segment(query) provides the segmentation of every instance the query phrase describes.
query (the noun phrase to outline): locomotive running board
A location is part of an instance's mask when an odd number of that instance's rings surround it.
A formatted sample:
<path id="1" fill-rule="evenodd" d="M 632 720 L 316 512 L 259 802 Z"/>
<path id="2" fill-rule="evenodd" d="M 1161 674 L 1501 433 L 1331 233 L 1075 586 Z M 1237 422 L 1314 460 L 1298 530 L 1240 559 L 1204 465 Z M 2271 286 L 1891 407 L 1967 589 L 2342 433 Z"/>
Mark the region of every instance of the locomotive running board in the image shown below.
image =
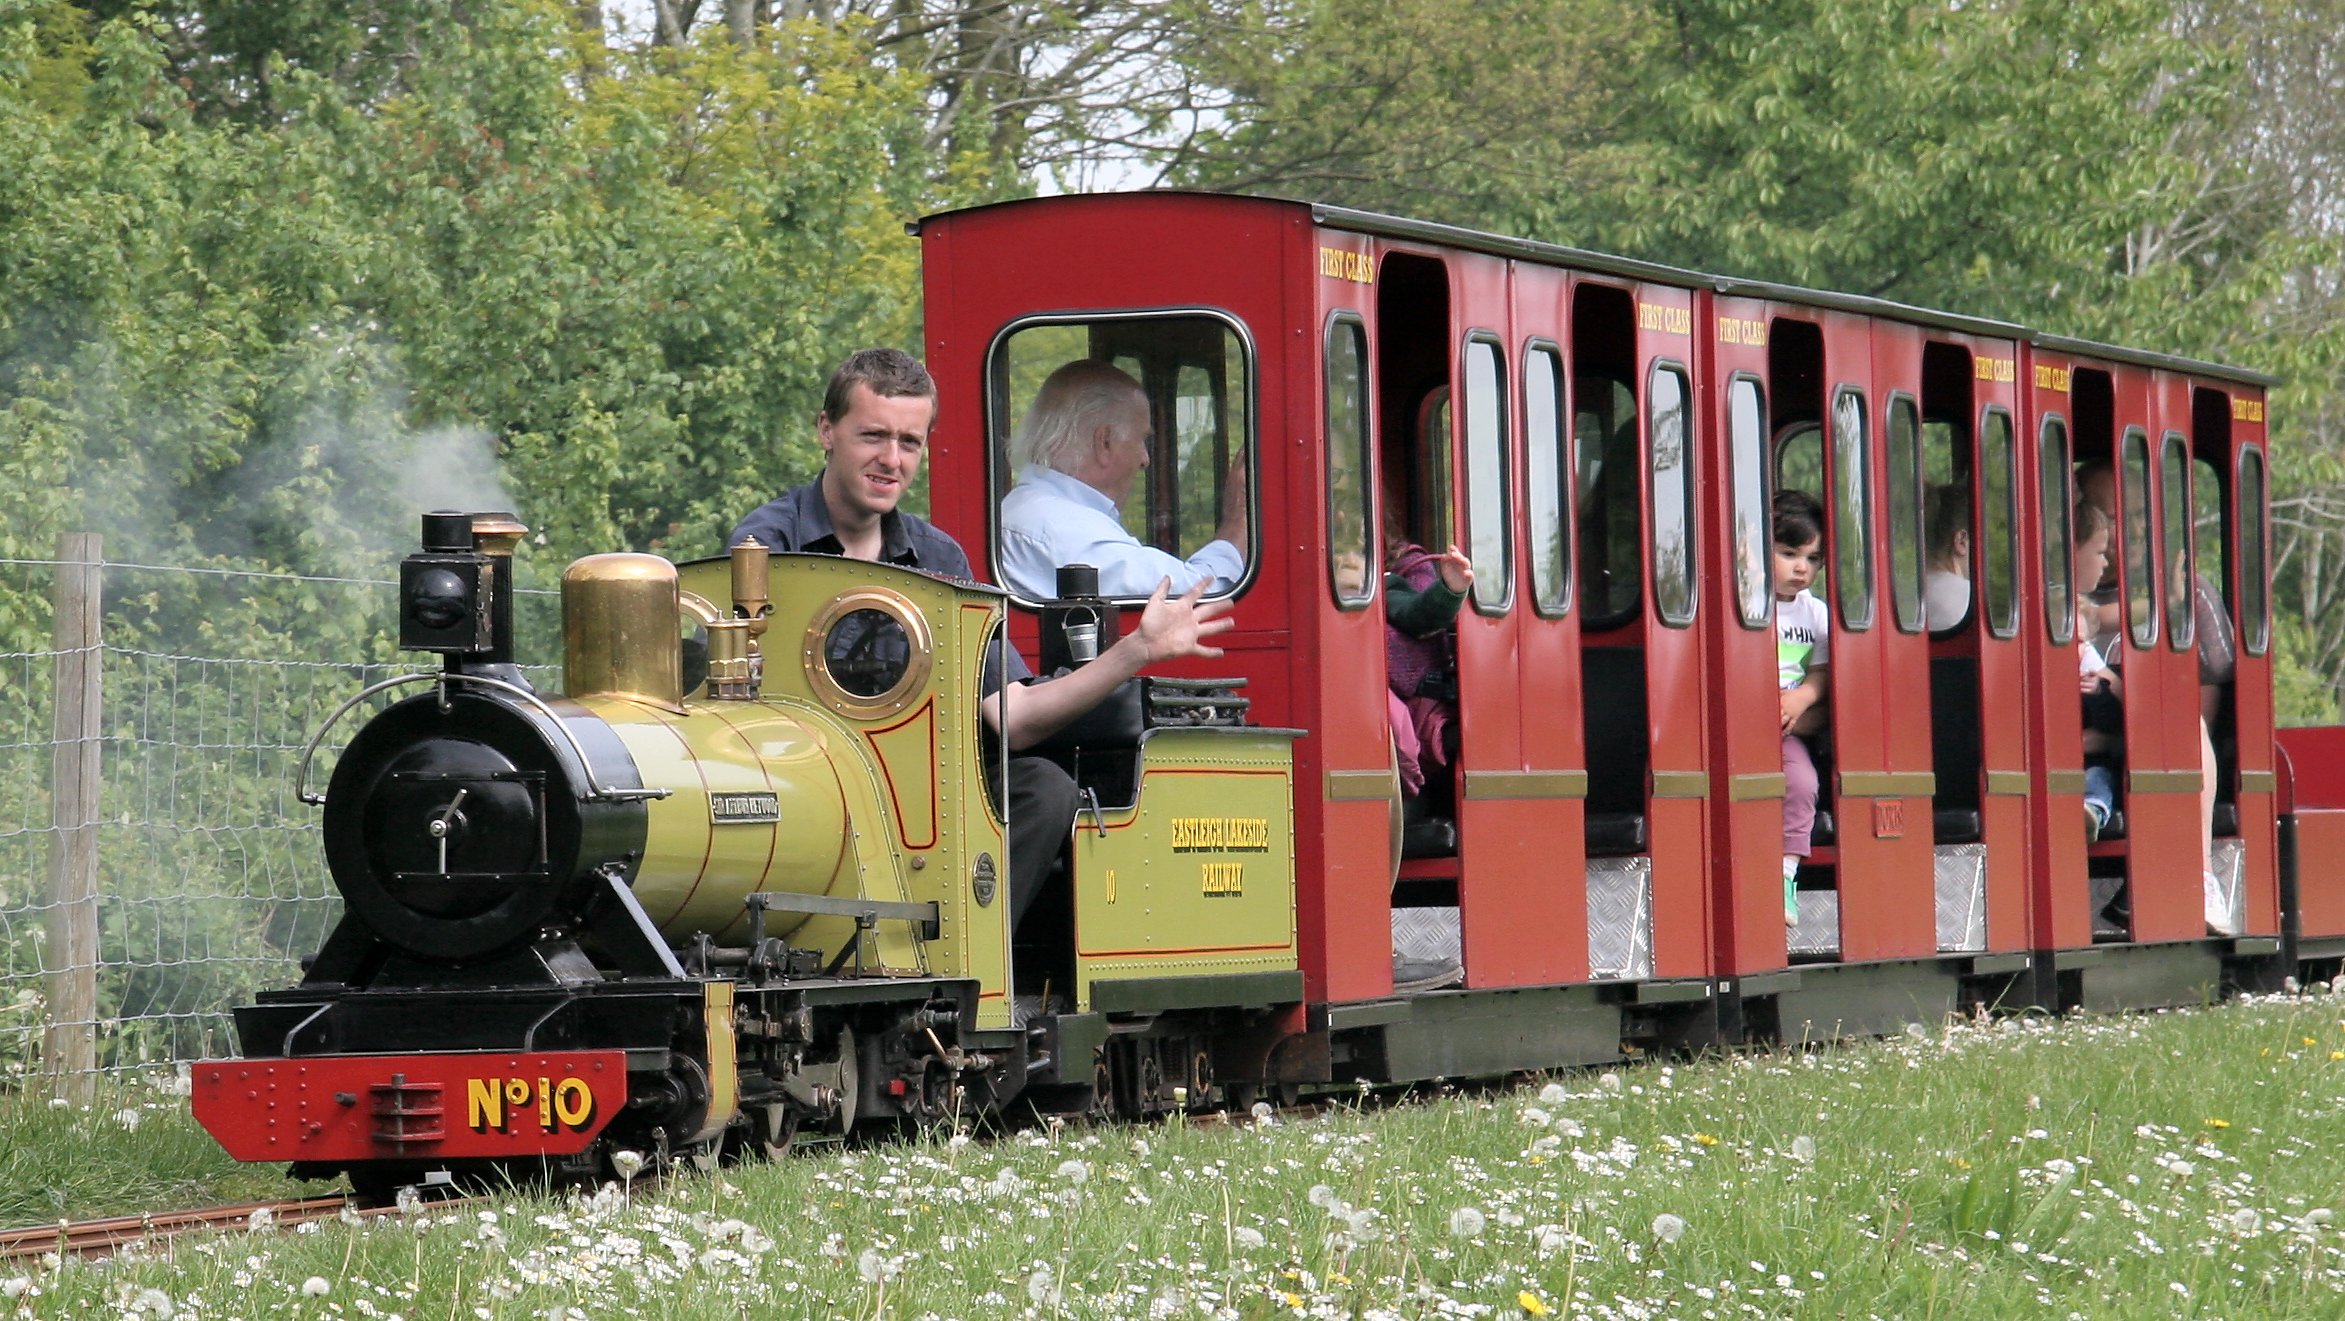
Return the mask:
<path id="1" fill-rule="evenodd" d="M 941 918 L 939 905 L 933 901 L 919 903 L 812 895 L 778 891 L 758 891 L 744 902 L 760 904 L 767 912 L 784 912 L 815 916 L 837 916 L 853 918 L 865 928 L 879 920 L 907 921 L 921 925 L 924 940 L 940 939 Z"/>

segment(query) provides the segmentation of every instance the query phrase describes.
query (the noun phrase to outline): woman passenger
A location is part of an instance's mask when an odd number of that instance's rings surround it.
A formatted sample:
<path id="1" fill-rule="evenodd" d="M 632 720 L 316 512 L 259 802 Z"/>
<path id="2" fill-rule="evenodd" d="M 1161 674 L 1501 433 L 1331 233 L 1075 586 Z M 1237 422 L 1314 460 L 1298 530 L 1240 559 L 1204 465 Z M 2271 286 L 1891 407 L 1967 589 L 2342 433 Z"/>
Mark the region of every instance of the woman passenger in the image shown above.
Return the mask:
<path id="1" fill-rule="evenodd" d="M 1416 796 L 1431 773 L 1451 765 L 1455 744 L 1455 701 L 1454 642 L 1448 633 L 1474 580 L 1469 558 L 1453 544 L 1437 556 L 1395 531 L 1388 531 L 1386 546 L 1385 602 L 1388 691 L 1404 795 Z M 1400 507 L 1388 500 L 1387 511 Z"/>
<path id="2" fill-rule="evenodd" d="M 2084 735 L 2086 836 L 2088 844 L 2096 842 L 2114 811 L 2123 737 L 2122 682 L 2092 639 L 2096 607 L 2079 598 L 2076 631 Z M 2107 514 L 2089 498 L 2078 500 L 2071 517 L 2073 582 L 2097 582 L 2106 566 L 2113 527 Z"/>
<path id="3" fill-rule="evenodd" d="M 2212 738 L 2212 723 L 2220 704 L 2220 683 L 2228 681 L 2234 661 L 2232 635 L 2215 589 L 2200 578 L 2191 585 L 2200 676 L 2200 771 L 2199 812 L 2204 916 L 2210 933 L 2223 936 L 2237 935 L 2228 899 L 2213 867 L 2213 818 L 2218 789 L 2219 765 Z M 2115 557 L 2105 557 L 2107 568 L 2080 614 L 2080 631 L 2088 625 L 2097 631 L 2096 643 L 2112 670 L 2121 668 L 2123 611 L 2118 592 Z M 2114 469 L 2104 460 L 2090 460 L 2078 466 L 2076 480 L 2082 503 L 2096 507 L 2113 527 L 2117 515 Z M 2199 597 L 2209 599 L 2209 607 L 2200 609 Z"/>
<path id="4" fill-rule="evenodd" d="M 1924 627 L 1934 633 L 1958 627 L 1969 614 L 1972 586 L 1969 490 L 1958 482 L 1929 487 L 1925 502 L 1925 533 L 1926 573 L 1923 584 Z"/>

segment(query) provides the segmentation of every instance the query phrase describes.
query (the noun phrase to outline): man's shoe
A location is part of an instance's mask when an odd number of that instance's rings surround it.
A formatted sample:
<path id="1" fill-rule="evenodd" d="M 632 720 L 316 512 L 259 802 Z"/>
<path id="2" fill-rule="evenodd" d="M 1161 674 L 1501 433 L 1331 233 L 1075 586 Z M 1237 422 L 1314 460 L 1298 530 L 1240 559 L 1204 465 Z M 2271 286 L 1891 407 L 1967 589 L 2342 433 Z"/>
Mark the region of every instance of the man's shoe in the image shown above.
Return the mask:
<path id="1" fill-rule="evenodd" d="M 2106 811 L 2089 801 L 2085 806 L 2085 831 L 2088 847 L 2098 842 L 2106 821 Z"/>
<path id="2" fill-rule="evenodd" d="M 1393 967 L 1395 993 L 1421 992 L 1453 985 L 1463 979 L 1460 963 L 1449 960 L 1396 956 Z"/>

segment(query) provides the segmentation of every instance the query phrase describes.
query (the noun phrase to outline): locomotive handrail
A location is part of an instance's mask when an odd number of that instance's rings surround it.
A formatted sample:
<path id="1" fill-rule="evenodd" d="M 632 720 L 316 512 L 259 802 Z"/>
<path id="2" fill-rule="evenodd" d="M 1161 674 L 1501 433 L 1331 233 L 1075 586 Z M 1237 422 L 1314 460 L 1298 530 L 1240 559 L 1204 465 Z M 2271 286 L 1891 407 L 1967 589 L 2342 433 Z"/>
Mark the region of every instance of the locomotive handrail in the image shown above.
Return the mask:
<path id="1" fill-rule="evenodd" d="M 441 706 L 444 711 L 448 705 L 446 686 L 450 679 L 475 684 L 512 695 L 545 715 L 576 756 L 589 788 L 584 800 L 591 802 L 624 802 L 668 798 L 673 791 L 666 788 L 618 788 L 600 784 L 592 759 L 561 717 L 537 695 L 524 687 L 485 676 L 438 671 L 413 673 L 381 681 L 359 691 L 334 710 L 305 745 L 296 776 L 297 797 L 307 805 L 322 806 L 326 795 L 307 790 L 307 777 L 316 752 L 327 734 L 344 715 L 371 697 L 391 689 L 422 682 L 435 682 L 441 686 Z"/>

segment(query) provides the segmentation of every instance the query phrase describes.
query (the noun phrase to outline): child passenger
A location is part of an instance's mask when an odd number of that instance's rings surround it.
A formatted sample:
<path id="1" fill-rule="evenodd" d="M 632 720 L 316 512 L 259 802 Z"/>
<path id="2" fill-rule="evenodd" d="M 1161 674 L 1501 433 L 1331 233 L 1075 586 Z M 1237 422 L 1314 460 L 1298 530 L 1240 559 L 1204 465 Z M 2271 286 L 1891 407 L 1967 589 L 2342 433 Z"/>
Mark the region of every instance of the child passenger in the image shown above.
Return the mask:
<path id="1" fill-rule="evenodd" d="M 1786 923 L 1797 921 L 1797 870 L 1810 851 L 1819 789 L 1818 773 L 1811 752 L 1801 736 L 1821 728 L 1826 712 L 1821 704 L 1828 687 L 1829 621 L 1825 605 L 1809 589 L 1822 565 L 1823 506 L 1812 496 L 1793 489 L 1776 494 L 1772 505 L 1773 583 L 1776 599 L 1777 647 L 1783 767 L 1785 776 L 1783 873 Z"/>

